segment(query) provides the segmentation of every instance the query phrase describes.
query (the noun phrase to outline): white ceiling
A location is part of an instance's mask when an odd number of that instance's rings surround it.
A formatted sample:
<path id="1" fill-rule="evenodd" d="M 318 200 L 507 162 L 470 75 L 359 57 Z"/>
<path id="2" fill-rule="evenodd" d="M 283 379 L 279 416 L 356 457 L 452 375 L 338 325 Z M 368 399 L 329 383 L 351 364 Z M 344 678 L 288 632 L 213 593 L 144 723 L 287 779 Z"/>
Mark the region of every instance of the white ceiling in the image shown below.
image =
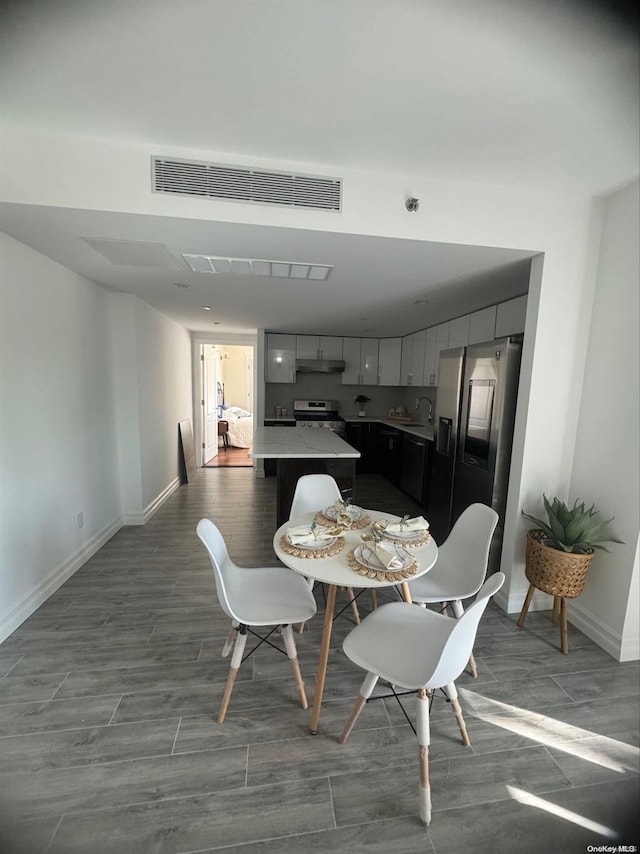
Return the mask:
<path id="1" fill-rule="evenodd" d="M 613 11 L 615 4 L 511 0 L 400 0 L 146 0 L 104 3 L 99 0 L 5 1 L 0 12 L 0 93 L 3 117 L 10 122 L 52 130 L 146 142 L 158 152 L 163 144 L 256 157 L 327 164 L 327 175 L 348 167 L 604 194 L 638 177 L 638 38 L 629 18 Z M 0 204 L 3 230 L 104 286 L 132 291 L 190 329 L 213 329 L 200 306 L 211 304 L 220 331 L 286 327 L 317 333 L 395 335 L 421 327 L 451 313 L 461 313 L 521 290 L 522 266 L 510 267 L 530 253 L 274 228 Z M 212 277 L 189 273 L 178 258 L 186 251 L 337 265 L 324 289 L 289 280 Z M 82 237 L 161 243 L 178 260 L 175 269 L 123 267 L 111 263 L 82 241 Z M 191 284 L 189 291 L 172 288 L 175 281 Z M 427 307 L 413 304 L 422 297 L 431 300 Z"/>

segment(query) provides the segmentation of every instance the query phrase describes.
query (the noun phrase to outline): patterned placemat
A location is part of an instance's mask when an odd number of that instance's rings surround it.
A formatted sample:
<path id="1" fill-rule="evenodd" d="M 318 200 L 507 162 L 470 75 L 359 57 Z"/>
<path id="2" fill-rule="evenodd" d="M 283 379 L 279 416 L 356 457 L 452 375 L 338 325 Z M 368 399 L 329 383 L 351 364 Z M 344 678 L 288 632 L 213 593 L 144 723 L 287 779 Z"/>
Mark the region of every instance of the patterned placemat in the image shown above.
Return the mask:
<path id="1" fill-rule="evenodd" d="M 354 553 L 356 549 L 352 549 L 348 554 L 347 559 L 350 567 L 361 576 L 382 581 L 403 581 L 412 576 L 418 571 L 418 562 L 414 559 L 410 566 L 399 570 L 379 569 L 379 570 L 366 567 L 357 560 Z"/>
<path id="2" fill-rule="evenodd" d="M 319 524 L 331 527 L 332 526 L 339 525 L 343 527 L 348 527 L 337 521 L 338 520 L 333 520 L 328 517 L 321 511 L 316 514 L 315 521 Z M 356 521 L 352 520 L 349 526 L 349 529 L 362 529 L 371 524 L 371 518 L 365 514 L 362 518 Z"/>
<path id="3" fill-rule="evenodd" d="M 287 540 L 286 534 L 281 536 L 279 544 L 283 551 L 288 554 L 296 557 L 305 558 L 322 558 L 338 554 L 343 548 L 346 540 L 342 537 L 337 537 L 335 542 L 331 543 L 325 547 L 318 549 L 306 548 L 302 546 L 293 545 Z"/>

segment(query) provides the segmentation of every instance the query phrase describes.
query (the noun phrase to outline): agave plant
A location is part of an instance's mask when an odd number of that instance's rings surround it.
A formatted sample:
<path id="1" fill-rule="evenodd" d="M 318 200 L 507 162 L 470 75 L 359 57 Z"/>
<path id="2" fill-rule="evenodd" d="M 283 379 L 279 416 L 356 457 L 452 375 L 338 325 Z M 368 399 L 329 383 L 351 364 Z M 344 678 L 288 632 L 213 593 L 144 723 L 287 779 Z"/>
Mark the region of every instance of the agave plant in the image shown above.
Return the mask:
<path id="1" fill-rule="evenodd" d="M 534 517 L 522 511 L 524 516 L 536 524 L 545 534 L 547 545 L 561 551 L 586 554 L 596 549 L 609 550 L 602 544 L 608 542 L 624 543 L 612 535 L 607 527 L 614 517 L 605 521 L 595 519 L 599 512 L 593 505 L 589 508 L 577 499 L 571 509 L 555 496 L 552 503 L 543 495 L 544 504 L 547 515 L 547 521 Z"/>

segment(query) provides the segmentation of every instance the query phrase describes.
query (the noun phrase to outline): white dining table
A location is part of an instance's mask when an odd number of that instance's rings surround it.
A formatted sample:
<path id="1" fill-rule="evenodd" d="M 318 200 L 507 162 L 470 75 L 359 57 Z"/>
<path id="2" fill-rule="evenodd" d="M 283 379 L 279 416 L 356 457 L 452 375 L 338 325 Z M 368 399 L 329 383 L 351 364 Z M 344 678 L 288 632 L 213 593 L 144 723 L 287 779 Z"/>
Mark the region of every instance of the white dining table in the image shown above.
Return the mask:
<path id="1" fill-rule="evenodd" d="M 350 567 L 348 557 L 356 546 L 363 545 L 362 534 L 370 532 L 371 527 L 346 529 L 340 536 L 345 540 L 344 547 L 336 554 L 323 557 L 302 557 L 290 554 L 281 546 L 281 540 L 289 528 L 311 524 L 317 514 L 311 513 L 286 521 L 275 533 L 273 543 L 275 553 L 283 564 L 302 576 L 328 585 L 320 653 L 317 670 L 312 713 L 309 731 L 315 735 L 318 729 L 328 662 L 337 591 L 338 587 L 376 589 L 393 586 L 399 586 L 406 601 L 411 601 L 408 580 L 413 580 L 428 572 L 435 564 L 438 554 L 437 544 L 431 537 L 425 545 L 407 548 L 418 563 L 417 571 L 407 580 L 398 581 L 391 578 L 370 578 L 360 574 Z M 400 517 L 379 511 L 365 510 L 372 522 L 384 520 L 399 521 Z"/>

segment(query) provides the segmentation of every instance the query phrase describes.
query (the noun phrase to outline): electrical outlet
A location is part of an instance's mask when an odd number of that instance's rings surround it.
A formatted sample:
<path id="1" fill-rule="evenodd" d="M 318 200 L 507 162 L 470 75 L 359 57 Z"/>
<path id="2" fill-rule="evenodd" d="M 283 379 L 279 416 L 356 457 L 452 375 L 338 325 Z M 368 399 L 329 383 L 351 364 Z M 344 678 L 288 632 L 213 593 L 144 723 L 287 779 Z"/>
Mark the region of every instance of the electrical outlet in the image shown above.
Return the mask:
<path id="1" fill-rule="evenodd" d="M 84 524 L 84 521 L 83 512 L 79 512 L 76 516 L 76 526 L 78 530 L 82 528 Z"/>

